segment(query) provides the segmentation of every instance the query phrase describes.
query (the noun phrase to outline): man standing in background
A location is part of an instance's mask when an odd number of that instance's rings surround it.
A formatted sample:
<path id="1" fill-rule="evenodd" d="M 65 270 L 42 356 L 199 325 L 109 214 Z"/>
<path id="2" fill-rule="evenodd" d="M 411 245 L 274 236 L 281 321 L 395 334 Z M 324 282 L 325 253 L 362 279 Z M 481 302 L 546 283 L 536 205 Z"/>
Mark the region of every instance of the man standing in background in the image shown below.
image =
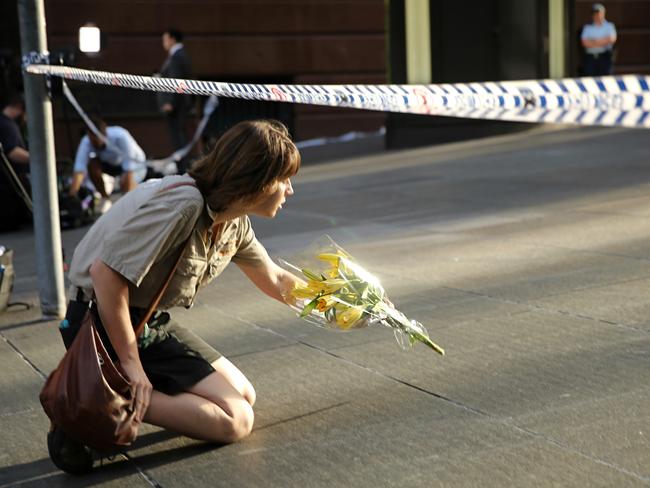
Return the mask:
<path id="1" fill-rule="evenodd" d="M 158 103 L 161 111 L 165 114 L 169 128 L 171 140 L 174 150 L 182 149 L 188 142 L 185 130 L 185 121 L 191 105 L 191 99 L 187 95 L 167 93 L 158 93 Z M 175 29 L 169 29 L 162 34 L 162 44 L 168 55 L 161 69 L 161 76 L 167 78 L 174 78 L 189 79 L 191 74 L 191 66 L 189 57 L 186 53 L 182 42 L 183 34 Z M 184 174 L 186 167 L 186 162 L 182 159 L 179 163 L 179 172 Z"/>
<path id="2" fill-rule="evenodd" d="M 585 76 L 596 76 L 611 75 L 613 71 L 613 63 L 612 59 L 613 47 L 616 41 L 617 37 L 616 29 L 613 23 L 609 22 L 605 19 L 605 7 L 600 3 L 595 3 L 592 7 L 592 23 L 584 25 L 581 36 L 581 41 L 582 45 L 585 50 L 584 73 Z"/>

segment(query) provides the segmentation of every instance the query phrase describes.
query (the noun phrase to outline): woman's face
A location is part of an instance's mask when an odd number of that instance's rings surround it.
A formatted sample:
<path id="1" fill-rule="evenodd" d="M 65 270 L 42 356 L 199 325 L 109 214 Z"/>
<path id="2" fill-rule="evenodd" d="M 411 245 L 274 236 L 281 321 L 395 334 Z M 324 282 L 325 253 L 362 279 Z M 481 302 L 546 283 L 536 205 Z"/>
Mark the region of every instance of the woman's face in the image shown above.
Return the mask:
<path id="1" fill-rule="evenodd" d="M 278 180 L 272 185 L 269 190 L 265 193 L 254 203 L 249 211 L 249 213 L 264 217 L 273 218 L 286 200 L 286 198 L 294 193 L 290 179 L 291 178 L 285 178 L 287 179 Z"/>

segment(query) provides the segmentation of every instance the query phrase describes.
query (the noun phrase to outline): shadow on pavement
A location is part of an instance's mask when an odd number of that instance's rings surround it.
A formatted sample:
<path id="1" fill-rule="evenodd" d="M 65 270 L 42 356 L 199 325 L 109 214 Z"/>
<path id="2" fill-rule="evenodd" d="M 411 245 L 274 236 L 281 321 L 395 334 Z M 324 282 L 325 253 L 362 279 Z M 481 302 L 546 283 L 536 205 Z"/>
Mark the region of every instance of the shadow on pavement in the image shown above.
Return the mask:
<path id="1" fill-rule="evenodd" d="M 0 468 L 0 488 L 19 487 L 88 487 L 102 484 L 106 482 L 136 475 L 140 471 L 188 459 L 219 448 L 217 445 L 199 442 L 174 448 L 164 451 L 159 451 L 141 456 L 131 456 L 129 452 L 164 442 L 181 436 L 172 432 L 164 431 L 159 431 L 143 435 L 133 444 L 132 448 L 114 457 L 96 461 L 94 470 L 87 475 L 75 476 L 64 473 L 54 466 L 48 457 L 30 462 Z"/>
<path id="2" fill-rule="evenodd" d="M 94 486 L 112 480 L 130 476 L 137 473 L 130 462 L 123 458 L 95 468 L 92 473 L 82 476 L 75 476 L 69 475 L 57 469 L 47 457 L 36 461 L 12 466 L 0 469 L 0 487 L 4 488 L 15 487 L 27 487 L 31 488 L 40 487 L 85 487 Z"/>

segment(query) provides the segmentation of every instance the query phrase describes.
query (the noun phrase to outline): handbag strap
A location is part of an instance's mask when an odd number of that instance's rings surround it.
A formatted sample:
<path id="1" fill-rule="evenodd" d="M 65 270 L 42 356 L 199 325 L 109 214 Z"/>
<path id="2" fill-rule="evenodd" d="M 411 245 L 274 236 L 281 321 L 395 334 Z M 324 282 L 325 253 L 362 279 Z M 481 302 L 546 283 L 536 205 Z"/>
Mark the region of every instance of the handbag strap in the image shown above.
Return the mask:
<path id="1" fill-rule="evenodd" d="M 138 325 L 134 330 L 136 338 L 141 334 L 146 324 L 155 310 L 168 286 L 178 266 L 186 248 L 190 241 L 192 234 L 192 232 L 183 245 L 174 265 L 168 274 L 164 282 L 150 303 L 150 304 Z M 183 186 L 192 186 L 196 187 L 195 183 L 191 182 L 178 182 L 161 190 L 159 194 L 175 188 Z"/>

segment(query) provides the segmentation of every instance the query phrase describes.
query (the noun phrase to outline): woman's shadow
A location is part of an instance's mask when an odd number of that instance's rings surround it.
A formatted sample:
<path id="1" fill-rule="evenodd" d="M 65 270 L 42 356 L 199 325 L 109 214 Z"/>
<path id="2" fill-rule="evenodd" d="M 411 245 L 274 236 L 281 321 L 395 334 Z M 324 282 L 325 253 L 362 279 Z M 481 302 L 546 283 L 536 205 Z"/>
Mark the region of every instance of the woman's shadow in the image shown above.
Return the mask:
<path id="1" fill-rule="evenodd" d="M 219 445 L 192 440 L 172 432 L 162 430 L 145 434 L 138 438 L 130 448 L 111 457 L 96 461 L 92 473 L 80 476 L 72 476 L 57 469 L 48 457 L 34 461 L 0 468 L 0 488 L 19 487 L 87 487 L 110 481 L 135 475 L 162 465 L 194 457 L 219 448 Z M 133 451 L 144 449 L 155 444 L 171 441 L 176 438 L 186 439 L 186 444 L 166 450 L 139 455 L 134 459 L 129 453 Z"/>

